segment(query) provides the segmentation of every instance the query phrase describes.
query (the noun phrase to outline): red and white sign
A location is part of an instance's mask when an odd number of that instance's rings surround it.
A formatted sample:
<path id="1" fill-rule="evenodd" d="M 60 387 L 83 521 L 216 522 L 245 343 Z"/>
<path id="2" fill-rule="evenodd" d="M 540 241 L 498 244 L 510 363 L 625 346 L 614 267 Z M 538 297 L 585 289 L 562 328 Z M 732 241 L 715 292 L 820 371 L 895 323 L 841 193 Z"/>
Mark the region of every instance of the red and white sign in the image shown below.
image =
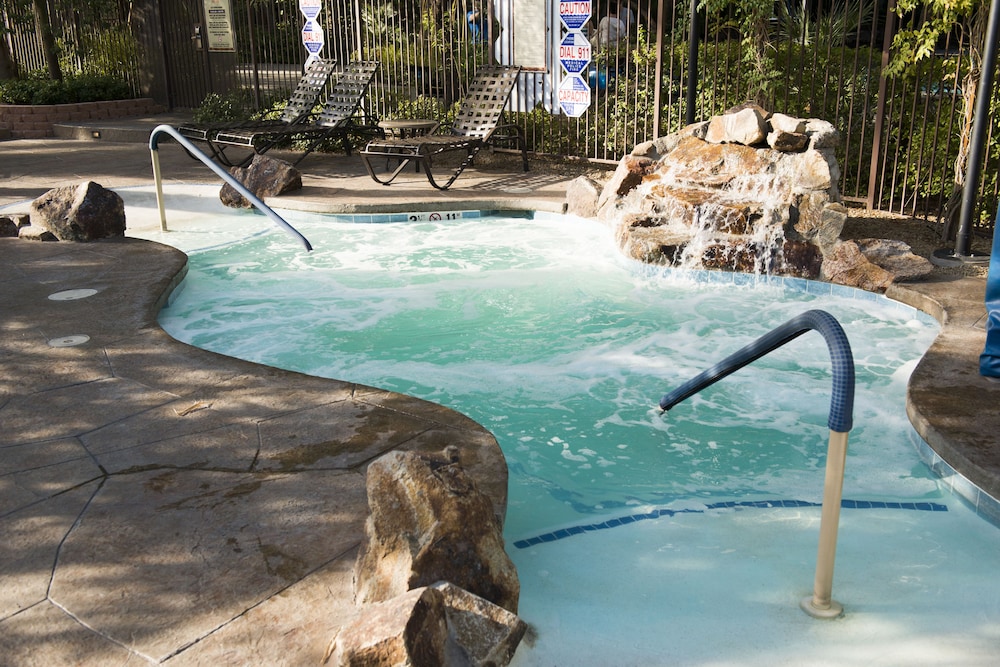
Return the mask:
<path id="1" fill-rule="evenodd" d="M 300 10 L 308 21 L 314 21 L 321 11 L 322 7 L 322 0 L 299 0 L 299 4 Z"/>
<path id="2" fill-rule="evenodd" d="M 570 74 L 577 74 L 585 71 L 591 60 L 591 43 L 580 31 L 571 31 L 564 38 L 559 46 L 559 60 L 564 70 Z"/>
<path id="3" fill-rule="evenodd" d="M 591 103 L 591 90 L 587 82 L 576 73 L 563 79 L 558 90 L 558 98 L 560 107 L 567 116 L 574 117 L 580 117 L 586 112 Z"/>
<path id="4" fill-rule="evenodd" d="M 588 21 L 592 14 L 592 4 L 590 0 L 576 0 L 572 1 L 563 1 L 559 2 L 559 9 L 560 19 L 569 31 L 578 30 Z"/>
<path id="5" fill-rule="evenodd" d="M 302 31 L 302 41 L 306 49 L 314 56 L 318 54 L 325 44 L 325 35 L 321 26 L 313 21 L 307 20 Z"/>

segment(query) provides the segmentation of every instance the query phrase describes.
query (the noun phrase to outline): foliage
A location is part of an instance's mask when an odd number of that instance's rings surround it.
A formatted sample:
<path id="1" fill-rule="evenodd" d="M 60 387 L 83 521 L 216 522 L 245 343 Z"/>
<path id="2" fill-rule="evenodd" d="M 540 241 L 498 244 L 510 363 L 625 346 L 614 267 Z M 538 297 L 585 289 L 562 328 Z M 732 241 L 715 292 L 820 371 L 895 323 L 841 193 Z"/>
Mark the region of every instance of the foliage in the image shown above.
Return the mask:
<path id="1" fill-rule="evenodd" d="M 924 21 L 901 28 L 893 38 L 893 57 L 886 74 L 897 75 L 910 72 L 922 61 L 931 57 L 943 37 L 956 30 L 961 31 L 968 30 L 976 24 L 985 24 L 985 11 L 987 3 L 983 0 L 910 0 L 900 0 L 897 4 L 897 14 L 902 17 L 918 11 L 924 12 Z"/>
<path id="2" fill-rule="evenodd" d="M 428 119 L 437 121 L 443 125 L 448 125 L 453 122 L 458 110 L 460 103 L 456 103 L 452 105 L 446 105 L 441 99 L 429 96 L 420 95 L 412 99 L 399 99 L 392 113 L 392 119 Z"/>
<path id="3" fill-rule="evenodd" d="M 134 97 L 130 87 L 119 78 L 106 76 L 80 75 L 67 77 L 61 82 L 49 79 L 45 73 L 35 73 L 21 79 L 0 81 L 0 103 L 13 104 L 62 104 L 110 100 L 129 99 Z"/>
<path id="4" fill-rule="evenodd" d="M 871 27 L 877 5 L 869 0 L 835 0 L 829 9 L 818 9 L 815 16 L 797 3 L 789 4 L 782 2 L 777 3 L 777 16 L 775 36 L 781 41 L 800 41 L 805 44 L 828 43 L 837 46 L 842 46 L 848 43 L 860 27 Z"/>
<path id="5" fill-rule="evenodd" d="M 122 77 L 124 75 L 133 80 L 138 80 L 138 67 L 140 60 L 140 49 L 128 25 L 117 25 L 106 29 L 82 35 L 79 47 L 81 65 L 81 72 L 89 75 Z"/>
<path id="6" fill-rule="evenodd" d="M 640 25 L 637 31 L 635 46 L 627 53 L 627 62 L 615 65 L 624 76 L 617 76 L 607 104 L 609 111 L 606 116 L 598 119 L 598 136 L 604 136 L 604 148 L 614 154 L 622 154 L 638 142 L 653 136 L 653 120 L 655 116 L 655 91 L 654 80 L 657 54 L 654 42 L 650 42 L 648 32 Z"/>
<path id="7" fill-rule="evenodd" d="M 747 99 L 753 100 L 764 106 L 769 106 L 774 97 L 774 90 L 778 74 L 774 65 L 773 53 L 774 48 L 770 38 L 770 22 L 774 9 L 774 0 L 702 0 L 698 8 L 704 10 L 710 15 L 731 16 L 739 28 L 741 49 L 740 56 L 746 72 L 748 87 Z"/>
<path id="8" fill-rule="evenodd" d="M 284 107 L 285 99 L 270 99 L 261 110 L 255 109 L 253 96 L 250 90 L 241 88 L 229 91 L 225 94 L 209 93 L 194 112 L 193 118 L 196 123 L 203 124 L 251 119 L 252 120 L 278 118 Z"/>
<path id="9" fill-rule="evenodd" d="M 529 112 L 513 114 L 513 121 L 526 130 L 526 139 L 529 151 L 555 155 L 570 155 L 579 156 L 587 153 L 579 121 L 561 114 L 551 114 L 543 106 L 538 106 Z"/>

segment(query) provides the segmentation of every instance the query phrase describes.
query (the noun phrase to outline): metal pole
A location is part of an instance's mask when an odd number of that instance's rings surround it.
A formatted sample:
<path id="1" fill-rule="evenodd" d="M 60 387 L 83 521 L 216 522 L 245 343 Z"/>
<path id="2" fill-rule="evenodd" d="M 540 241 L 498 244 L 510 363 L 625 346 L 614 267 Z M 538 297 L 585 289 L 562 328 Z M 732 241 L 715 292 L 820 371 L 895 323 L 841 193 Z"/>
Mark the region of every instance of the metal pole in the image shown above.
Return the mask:
<path id="1" fill-rule="evenodd" d="M 663 20 L 666 2 L 659 2 L 658 6 L 656 24 L 656 50 L 657 56 L 654 71 L 655 72 L 653 118 L 653 140 L 657 139 L 659 136 L 661 121 L 661 109 L 663 46 Z"/>
<path id="2" fill-rule="evenodd" d="M 690 5 L 689 46 L 686 110 L 686 122 L 689 126 L 695 122 L 695 109 L 697 90 L 698 52 L 698 0 L 691 0 Z"/>
<path id="3" fill-rule="evenodd" d="M 830 430 L 829 439 L 816 566 L 813 595 L 802 599 L 800 606 L 804 612 L 815 618 L 824 619 L 837 618 L 843 614 L 843 606 L 832 599 L 832 588 L 837 539 L 847 448 L 848 433 Z"/>
<path id="4" fill-rule="evenodd" d="M 992 96 L 998 45 L 997 41 L 1000 36 L 1000 0 L 992 0 L 990 6 L 982 68 L 978 89 L 970 148 L 960 214 L 960 223 L 956 238 L 956 244 L 952 256 L 959 261 L 973 259 L 970 251 L 972 219 L 976 209 L 987 133 L 990 121 L 990 104 Z M 942 252 L 937 250 L 935 257 L 942 258 Z M 989 260 L 987 256 L 982 256 L 981 261 Z"/>

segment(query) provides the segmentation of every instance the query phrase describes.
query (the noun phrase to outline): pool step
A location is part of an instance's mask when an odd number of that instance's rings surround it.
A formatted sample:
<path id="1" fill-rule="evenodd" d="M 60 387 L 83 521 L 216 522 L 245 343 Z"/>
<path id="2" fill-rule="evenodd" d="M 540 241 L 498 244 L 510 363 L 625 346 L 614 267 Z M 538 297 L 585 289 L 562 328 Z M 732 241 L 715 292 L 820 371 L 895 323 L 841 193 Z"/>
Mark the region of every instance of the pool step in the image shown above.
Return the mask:
<path id="1" fill-rule="evenodd" d="M 144 117 L 102 120 L 98 121 L 57 123 L 52 125 L 56 138 L 98 142 L 96 141 L 123 143 L 148 143 L 151 131 L 157 126 L 163 124 L 175 126 L 191 122 L 191 114 L 170 113 Z"/>

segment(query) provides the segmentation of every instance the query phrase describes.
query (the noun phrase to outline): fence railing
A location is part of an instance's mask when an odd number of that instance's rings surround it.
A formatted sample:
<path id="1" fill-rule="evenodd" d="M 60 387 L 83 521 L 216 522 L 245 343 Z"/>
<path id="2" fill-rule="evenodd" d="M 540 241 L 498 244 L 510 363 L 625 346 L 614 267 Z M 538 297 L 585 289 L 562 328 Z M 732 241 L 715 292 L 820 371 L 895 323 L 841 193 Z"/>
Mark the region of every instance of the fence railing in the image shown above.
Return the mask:
<path id="1" fill-rule="evenodd" d="M 690 3 L 661 0 L 595 2 L 590 33 L 596 42 L 600 19 L 614 11 L 625 25 L 619 41 L 594 47 L 594 63 L 586 74 L 593 90 L 591 107 L 579 119 L 560 114 L 556 94 L 562 74 L 557 57 L 560 30 L 557 1 L 523 0 L 323 0 L 318 22 L 325 31 L 324 55 L 337 59 L 376 59 L 383 63 L 368 99 L 373 112 L 383 117 L 446 117 L 477 66 L 492 62 L 508 64 L 519 54 L 513 26 L 518 12 L 539 11 L 545 38 L 544 64 L 523 74 L 510 106 L 533 152 L 614 163 L 638 143 L 675 131 L 685 124 L 689 74 L 698 84 L 693 103 L 698 121 L 753 99 L 769 110 L 832 121 L 841 131 L 839 187 L 844 198 L 873 208 L 921 217 L 942 225 L 955 203 L 956 175 L 967 151 L 969 42 L 965 31 L 955 31 L 913 75 L 895 78 L 883 77 L 894 33 L 923 21 L 919 10 L 899 20 L 892 0 L 782 1 L 756 39 L 766 48 L 749 49 L 739 23 L 720 13 L 697 15 L 697 69 L 690 73 Z M 118 70 L 138 91 L 174 108 L 196 108 L 208 92 L 224 96 L 238 90 L 257 108 L 285 95 L 297 79 L 307 54 L 302 44 L 303 17 L 297 0 L 231 0 L 235 52 L 219 53 L 196 47 L 195 26 L 204 24 L 204 0 L 153 1 L 123 14 L 124 3 L 48 0 L 66 68 Z M 32 22 L 15 13 L 16 0 L 0 0 L 0 17 L 8 48 L 25 71 L 44 67 Z M 1000 148 L 994 120 L 980 186 L 980 211 L 974 218 L 977 229 L 990 230 L 999 197 Z M 469 12 L 477 9 L 482 13 L 470 24 Z"/>

